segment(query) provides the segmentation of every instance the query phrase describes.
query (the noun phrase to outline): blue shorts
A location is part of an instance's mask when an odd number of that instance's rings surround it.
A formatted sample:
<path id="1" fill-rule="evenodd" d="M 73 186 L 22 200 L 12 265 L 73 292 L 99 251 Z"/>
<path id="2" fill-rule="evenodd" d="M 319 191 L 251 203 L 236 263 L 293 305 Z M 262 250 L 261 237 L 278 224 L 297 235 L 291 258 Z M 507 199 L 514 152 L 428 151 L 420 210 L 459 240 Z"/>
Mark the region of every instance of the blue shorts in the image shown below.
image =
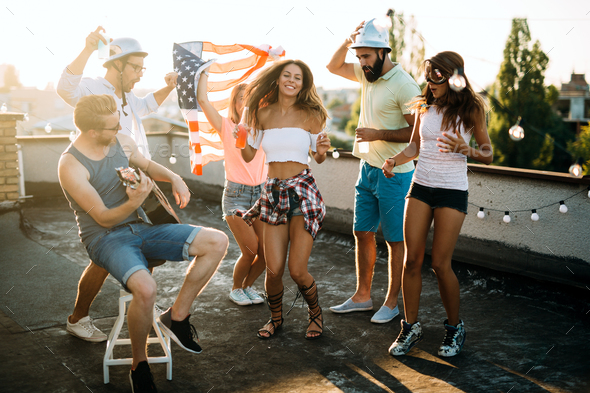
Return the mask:
<path id="1" fill-rule="evenodd" d="M 264 183 L 256 186 L 249 186 L 226 180 L 223 195 L 222 204 L 223 220 L 228 216 L 236 215 L 237 210 L 244 212 L 249 210 L 256 202 L 260 197 Z"/>
<path id="2" fill-rule="evenodd" d="M 292 189 L 288 189 L 289 201 L 289 210 L 287 213 L 287 219 L 290 220 L 294 216 L 303 216 L 303 213 L 300 208 L 300 198 L 298 194 Z M 272 190 L 273 199 L 276 203 L 279 199 L 280 194 L 280 190 Z"/>
<path id="3" fill-rule="evenodd" d="M 357 231 L 376 232 L 380 224 L 386 241 L 391 242 L 403 241 L 403 222 L 405 203 L 405 199 L 411 184 L 413 176 L 413 171 L 402 173 L 396 173 L 393 178 L 387 179 L 380 168 L 373 167 L 363 160 L 361 163 L 359 176 L 355 188 L 354 225 L 352 230 Z"/>
<path id="4" fill-rule="evenodd" d="M 190 260 L 189 247 L 192 242 L 202 227 L 183 224 L 166 224 L 153 226 L 143 223 L 132 223 L 112 229 L 91 241 L 86 248 L 90 258 L 95 264 L 105 269 L 126 288 L 126 282 L 133 273 L 140 270 L 147 270 L 148 259 L 176 261 Z"/>

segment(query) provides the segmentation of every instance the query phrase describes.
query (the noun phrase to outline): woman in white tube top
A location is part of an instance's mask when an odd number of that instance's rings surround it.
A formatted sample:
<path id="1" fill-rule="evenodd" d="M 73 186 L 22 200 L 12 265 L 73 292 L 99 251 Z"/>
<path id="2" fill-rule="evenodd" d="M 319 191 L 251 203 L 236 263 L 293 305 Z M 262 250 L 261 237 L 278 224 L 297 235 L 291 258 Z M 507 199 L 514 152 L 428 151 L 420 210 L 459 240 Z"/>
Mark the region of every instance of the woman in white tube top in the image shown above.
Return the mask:
<path id="1" fill-rule="evenodd" d="M 311 149 L 313 157 L 317 163 L 322 163 L 330 146 L 330 140 L 322 130 L 326 124 L 327 114 L 313 84 L 313 76 L 308 66 L 300 60 L 284 60 L 265 70 L 248 86 L 246 94 L 250 115 L 248 122 L 250 135 L 249 142 L 241 153 L 246 162 L 252 160 L 259 148 L 263 149 L 269 166 L 268 173 L 269 177 L 255 206 L 242 216 L 249 225 L 257 218 L 263 223 L 265 253 L 267 265 L 265 285 L 268 304 L 271 311 L 271 319 L 258 332 L 258 338 L 265 339 L 272 337 L 283 324 L 282 301 L 284 290 L 282 278 L 287 260 L 290 274 L 308 304 L 309 324 L 305 335 L 305 339 L 317 339 L 323 334 L 323 319 L 315 281 L 308 271 L 307 266 L 313 243 L 325 215 L 325 205 L 308 165 L 308 155 Z"/>
<path id="2" fill-rule="evenodd" d="M 461 56 L 453 52 L 441 52 L 425 62 L 425 76 L 428 83 L 423 92 L 413 104 L 412 108 L 417 114 L 410 143 L 405 150 L 387 160 L 382 168 L 386 177 L 393 177 L 393 167 L 406 163 L 419 155 L 419 160 L 408 195 L 404 220 L 404 235 L 406 250 L 402 281 L 405 316 L 400 334 L 390 348 L 390 354 L 395 356 L 404 355 L 422 338 L 422 329 L 418 320 L 418 310 L 422 284 L 421 275 L 427 236 L 434 220 L 431 266 L 436 275 L 443 305 L 448 318 L 444 322 L 445 336 L 438 352 L 439 356 L 448 357 L 457 355 L 462 349 L 466 336 L 464 323 L 459 317 L 460 292 L 458 280 L 451 267 L 453 251 L 466 215 L 468 202 L 467 157 L 488 165 L 494 157 L 485 122 L 485 105 L 481 97 L 476 94 L 465 77 L 465 87 L 458 91 L 452 90 L 449 80 L 454 73 L 463 74 L 464 63 Z M 472 135 L 479 148 L 469 146 Z"/>

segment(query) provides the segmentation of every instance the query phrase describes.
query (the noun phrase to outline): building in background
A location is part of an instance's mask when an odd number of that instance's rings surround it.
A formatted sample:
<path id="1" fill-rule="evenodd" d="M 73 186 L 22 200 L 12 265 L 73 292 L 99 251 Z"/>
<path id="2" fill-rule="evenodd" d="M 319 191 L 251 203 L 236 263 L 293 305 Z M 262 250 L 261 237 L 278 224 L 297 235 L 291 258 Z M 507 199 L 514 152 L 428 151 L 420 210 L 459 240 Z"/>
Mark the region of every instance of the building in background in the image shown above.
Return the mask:
<path id="1" fill-rule="evenodd" d="M 568 123 L 577 134 L 580 132 L 580 127 L 586 125 L 590 120 L 590 91 L 589 86 L 585 79 L 585 74 L 578 74 L 572 73 L 570 82 L 562 84 L 558 100 L 554 105 L 554 108 L 561 117 L 563 118 L 564 122 Z"/>

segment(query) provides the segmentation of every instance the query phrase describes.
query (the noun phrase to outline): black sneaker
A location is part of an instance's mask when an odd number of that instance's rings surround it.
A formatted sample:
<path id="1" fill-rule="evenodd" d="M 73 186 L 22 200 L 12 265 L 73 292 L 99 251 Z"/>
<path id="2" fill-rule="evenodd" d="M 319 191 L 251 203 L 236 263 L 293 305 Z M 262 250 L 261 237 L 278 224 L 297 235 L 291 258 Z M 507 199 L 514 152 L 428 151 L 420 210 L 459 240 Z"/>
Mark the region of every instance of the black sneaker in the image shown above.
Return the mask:
<path id="1" fill-rule="evenodd" d="M 157 393 L 157 390 L 153 381 L 153 377 L 150 371 L 147 361 L 143 361 L 138 364 L 135 370 L 131 370 L 129 375 L 129 379 L 131 384 L 132 389 L 132 393 Z"/>
<path id="2" fill-rule="evenodd" d="M 171 338 L 180 346 L 187 351 L 197 354 L 203 352 L 201 348 L 193 339 L 194 336 L 198 341 L 198 335 L 194 326 L 189 322 L 190 314 L 181 322 L 171 320 L 171 307 L 168 310 L 160 315 L 157 320 L 166 334 Z"/>

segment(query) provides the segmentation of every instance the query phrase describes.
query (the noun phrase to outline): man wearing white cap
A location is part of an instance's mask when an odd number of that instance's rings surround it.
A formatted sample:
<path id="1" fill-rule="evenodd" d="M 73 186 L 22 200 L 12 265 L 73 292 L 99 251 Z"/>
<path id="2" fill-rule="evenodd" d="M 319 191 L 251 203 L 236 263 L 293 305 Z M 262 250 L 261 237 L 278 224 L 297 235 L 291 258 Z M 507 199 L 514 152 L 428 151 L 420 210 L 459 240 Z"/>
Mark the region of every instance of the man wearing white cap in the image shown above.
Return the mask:
<path id="1" fill-rule="evenodd" d="M 139 99 L 132 91 L 136 83 L 139 82 L 145 70 L 144 59 L 148 54 L 142 48 L 138 41 L 132 38 L 119 38 L 110 42 L 110 53 L 103 65 L 107 70 L 104 77 L 92 78 L 82 77 L 84 69 L 91 55 L 97 50 L 100 41 L 107 45 L 107 40 L 100 32 L 103 28 L 99 26 L 96 30 L 90 33 L 86 39 L 85 47 L 75 60 L 65 68 L 58 83 L 57 92 L 66 103 L 74 107 L 83 96 L 107 94 L 114 98 L 120 115 L 121 133 L 133 138 L 143 156 L 149 160 L 151 157 L 145 132 L 140 118 L 155 112 L 177 84 L 178 73 L 174 72 L 166 73 L 165 80 L 166 86 Z M 108 336 L 95 327 L 89 315 L 89 308 L 102 286 L 108 275 L 107 271 L 91 262 L 82 274 L 78 287 L 78 293 L 73 314 L 68 317 L 67 332 L 86 341 L 97 342 L 105 341 Z"/>
<path id="2" fill-rule="evenodd" d="M 361 159 L 359 176 L 355 188 L 354 234 L 356 245 L 356 265 L 357 285 L 355 294 L 342 304 L 329 309 L 336 313 L 344 313 L 372 310 L 371 288 L 376 256 L 375 234 L 380 223 L 389 253 L 389 288 L 384 304 L 370 320 L 374 323 L 387 323 L 399 314 L 397 300 L 400 290 L 404 252 L 403 225 L 405 198 L 411 183 L 414 168 L 413 161 L 394 168 L 395 177 L 386 179 L 381 168 L 386 159 L 400 152 L 407 146 L 411 136 L 414 120 L 406 104 L 421 93 L 417 83 L 400 65 L 391 61 L 388 54 L 391 50 L 388 43 L 390 23 L 373 19 L 365 23 L 361 23 L 351 35 L 336 51 L 327 67 L 330 72 L 361 84 L 362 89 L 360 114 L 353 151 L 353 155 Z M 345 57 L 350 48 L 354 48 L 360 63 L 345 63 Z"/>

